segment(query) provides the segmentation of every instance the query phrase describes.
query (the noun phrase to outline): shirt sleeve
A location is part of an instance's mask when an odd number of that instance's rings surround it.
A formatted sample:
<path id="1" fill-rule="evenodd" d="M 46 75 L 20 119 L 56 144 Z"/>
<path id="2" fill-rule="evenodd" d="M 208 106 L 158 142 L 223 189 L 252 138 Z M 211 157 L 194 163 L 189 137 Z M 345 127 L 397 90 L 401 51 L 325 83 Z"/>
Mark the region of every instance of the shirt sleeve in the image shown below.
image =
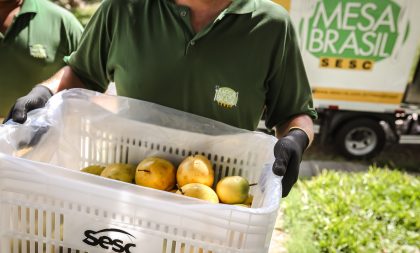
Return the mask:
<path id="1" fill-rule="evenodd" d="M 281 125 L 295 116 L 301 114 L 306 114 L 314 119 L 318 116 L 313 106 L 312 93 L 301 56 L 297 39 L 294 28 L 288 15 L 285 19 L 285 26 L 283 34 L 283 39 L 279 41 L 275 54 L 275 58 L 273 61 L 273 67 L 267 81 L 268 87 L 266 102 L 266 119 L 265 121 L 266 127 L 270 129 L 277 125 Z"/>
<path id="2" fill-rule="evenodd" d="M 66 35 L 67 39 L 68 49 L 67 55 L 69 55 L 74 51 L 77 49 L 80 40 L 83 32 L 83 28 L 79 21 L 78 21 L 76 17 L 69 13 L 68 18 L 67 16 L 65 21 L 66 25 Z"/>
<path id="3" fill-rule="evenodd" d="M 81 37 L 77 50 L 73 52 L 70 56 L 65 59 L 66 62 L 83 82 L 87 89 L 103 92 L 105 91 L 111 79 L 110 71 L 107 67 L 108 58 L 112 32 L 111 17 L 110 13 L 111 9 L 108 1 L 105 0 L 92 17 L 85 29 Z"/>

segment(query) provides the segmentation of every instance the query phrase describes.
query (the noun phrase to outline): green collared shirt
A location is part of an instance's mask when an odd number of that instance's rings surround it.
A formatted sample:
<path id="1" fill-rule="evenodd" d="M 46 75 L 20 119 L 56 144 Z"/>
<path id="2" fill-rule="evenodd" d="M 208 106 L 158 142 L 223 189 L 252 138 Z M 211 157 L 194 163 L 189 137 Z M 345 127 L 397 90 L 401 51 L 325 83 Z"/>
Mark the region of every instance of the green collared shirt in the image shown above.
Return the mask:
<path id="1" fill-rule="evenodd" d="M 256 128 L 264 109 L 267 113 L 266 123 L 269 128 L 286 121 L 296 114 L 306 114 L 315 117 L 310 90 L 293 28 L 287 13 L 282 7 L 268 0 L 235 0 L 210 24 L 198 33 L 194 33 L 190 20 L 191 13 L 188 7 L 176 5 L 172 0 L 105 0 L 88 25 L 82 37 L 80 48 L 70 56 L 69 64 L 90 90 L 104 91 L 110 81 L 114 81 L 119 95 L 148 101 L 210 118 L 238 127 L 252 130 Z"/>
<path id="2" fill-rule="evenodd" d="M 46 0 L 24 0 L 21 10 L 14 19 L 13 23 L 4 34 L 0 33 L 0 116 L 6 116 L 8 112 L 13 105 L 17 98 L 25 95 L 30 91 L 33 86 L 47 79 L 65 65 L 63 57 L 75 50 L 82 33 L 82 27 L 75 17 L 67 11 Z"/>

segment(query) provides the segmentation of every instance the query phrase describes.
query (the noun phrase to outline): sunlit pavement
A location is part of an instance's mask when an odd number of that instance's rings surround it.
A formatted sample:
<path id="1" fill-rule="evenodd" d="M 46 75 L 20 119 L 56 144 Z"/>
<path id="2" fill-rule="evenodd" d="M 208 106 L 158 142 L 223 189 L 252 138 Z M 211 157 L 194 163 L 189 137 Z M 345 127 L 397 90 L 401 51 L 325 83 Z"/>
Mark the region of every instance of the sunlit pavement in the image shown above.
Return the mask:
<path id="1" fill-rule="evenodd" d="M 351 172 L 357 172 L 366 171 L 369 169 L 369 165 L 362 164 L 353 162 L 335 161 L 324 161 L 310 160 L 308 161 L 302 161 L 300 168 L 299 175 L 300 178 L 309 178 L 320 174 L 323 169 L 327 169 L 331 170 Z"/>
<path id="2" fill-rule="evenodd" d="M 286 234 L 281 230 L 282 220 L 282 214 L 280 210 L 279 211 L 276 222 L 275 226 L 270 244 L 269 253 L 287 253 L 287 251 L 285 247 Z"/>

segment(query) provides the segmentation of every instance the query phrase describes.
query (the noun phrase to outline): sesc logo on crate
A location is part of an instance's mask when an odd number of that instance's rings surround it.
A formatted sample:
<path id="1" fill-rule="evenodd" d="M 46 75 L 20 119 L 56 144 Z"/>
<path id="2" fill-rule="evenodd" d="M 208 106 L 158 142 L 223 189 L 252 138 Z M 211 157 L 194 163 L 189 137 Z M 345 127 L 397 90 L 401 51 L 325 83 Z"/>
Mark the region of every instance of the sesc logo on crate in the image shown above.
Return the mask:
<path id="1" fill-rule="evenodd" d="M 121 253 L 132 253 L 130 249 L 138 246 L 131 242 L 124 243 L 128 240 L 137 239 L 131 234 L 123 230 L 114 228 L 109 229 L 103 229 L 98 231 L 88 230 L 85 231 L 84 234 L 86 238 L 82 241 L 91 246 L 99 246 L 106 250 L 110 249 L 114 252 Z"/>
<path id="2" fill-rule="evenodd" d="M 101 253 L 105 252 L 110 253 L 139 253 L 160 252 L 162 251 L 163 239 L 159 231 L 148 230 L 137 227 L 134 229 L 127 224 L 120 223 L 109 220 L 94 220 L 96 219 L 88 220 L 84 219 L 77 215 L 66 215 L 64 219 L 63 230 L 63 240 L 64 244 L 68 245 L 75 250 L 86 251 L 92 253 Z"/>

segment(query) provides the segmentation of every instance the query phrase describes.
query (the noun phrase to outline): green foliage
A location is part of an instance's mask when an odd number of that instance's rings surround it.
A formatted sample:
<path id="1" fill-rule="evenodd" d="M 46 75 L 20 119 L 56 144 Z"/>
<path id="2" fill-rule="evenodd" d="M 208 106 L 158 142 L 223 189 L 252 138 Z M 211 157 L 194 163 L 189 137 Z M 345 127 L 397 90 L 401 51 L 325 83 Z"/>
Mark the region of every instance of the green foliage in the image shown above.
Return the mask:
<path id="1" fill-rule="evenodd" d="M 289 235 L 290 240 L 287 246 L 290 252 L 305 252 L 296 250 L 296 244 L 303 240 L 311 248 L 310 252 L 417 252 L 420 247 L 420 180 L 416 177 L 408 175 L 398 171 L 392 171 L 385 169 L 372 168 L 366 173 L 349 173 L 326 171 L 311 180 L 298 182 L 297 187 L 294 191 L 296 196 L 286 198 L 282 205 L 285 215 L 285 228 Z"/>
<path id="2" fill-rule="evenodd" d="M 84 27 L 87 24 L 91 17 L 97 9 L 99 7 L 99 3 L 95 3 L 97 4 L 93 4 L 87 5 L 83 7 L 79 7 L 71 10 L 76 17 L 81 23 Z"/>
<path id="3" fill-rule="evenodd" d="M 318 248 L 313 240 L 311 240 L 312 235 L 314 232 L 314 226 L 308 219 L 304 219 L 300 218 L 302 210 L 300 209 L 302 205 L 299 205 L 299 208 L 295 208 L 295 205 L 291 205 L 288 203 L 301 204 L 300 195 L 300 191 L 292 190 L 289 194 L 285 202 L 282 207 L 285 212 L 285 223 L 287 231 L 286 231 L 289 235 L 290 239 L 286 241 L 286 247 L 289 253 L 315 253 L 319 252 Z"/>
<path id="4" fill-rule="evenodd" d="M 91 17 L 99 6 L 100 4 L 100 0 L 49 0 L 56 4 L 61 6 L 67 9 L 72 12 L 75 16 L 81 23 L 84 27 L 87 24 Z"/>
<path id="5" fill-rule="evenodd" d="M 51 1 L 58 5 L 59 5 L 69 10 L 79 7 L 80 7 L 95 3 L 102 1 L 100 0 L 49 0 Z"/>

